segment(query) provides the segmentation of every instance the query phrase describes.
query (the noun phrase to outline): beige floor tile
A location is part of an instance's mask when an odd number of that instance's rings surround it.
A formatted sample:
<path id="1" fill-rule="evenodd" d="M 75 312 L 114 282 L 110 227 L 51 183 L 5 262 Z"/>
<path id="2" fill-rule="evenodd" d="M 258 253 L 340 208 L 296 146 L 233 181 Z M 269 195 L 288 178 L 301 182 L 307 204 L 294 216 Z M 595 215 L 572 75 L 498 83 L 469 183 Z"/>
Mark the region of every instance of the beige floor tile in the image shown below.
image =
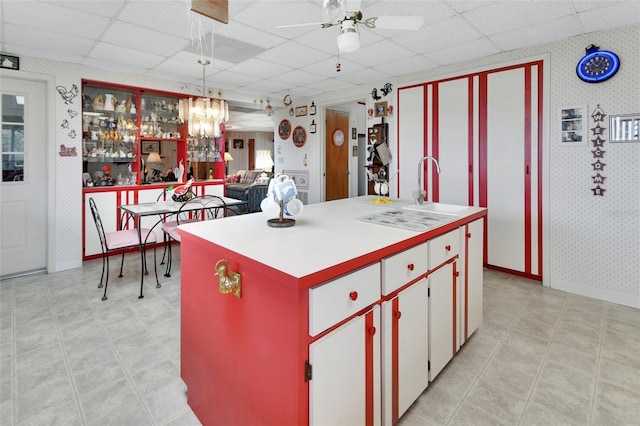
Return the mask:
<path id="1" fill-rule="evenodd" d="M 561 378 L 555 378 L 554 380 L 538 379 L 530 400 L 552 412 L 557 413 L 574 421 L 580 424 L 586 424 L 589 422 L 591 409 L 591 397 L 585 397 L 583 393 L 578 393 L 571 391 Z"/>
<path id="2" fill-rule="evenodd" d="M 512 391 L 510 387 L 503 385 L 499 382 L 492 381 L 488 382 L 483 377 L 476 384 L 465 399 L 465 401 L 477 407 L 482 407 L 486 411 L 509 424 L 517 424 L 523 412 L 527 402 L 526 396 L 522 396 Z"/>
<path id="3" fill-rule="evenodd" d="M 427 418 L 439 424 L 446 424 L 461 402 L 461 399 L 450 394 L 435 387 L 429 386 L 411 407 L 411 409 L 423 417 Z"/>
<path id="4" fill-rule="evenodd" d="M 485 411 L 466 403 L 463 403 L 454 415 L 449 423 L 450 425 L 463 426 L 496 426 L 508 424 L 497 418 L 491 415 Z"/>
<path id="5" fill-rule="evenodd" d="M 548 410 L 534 403 L 529 403 L 526 408 L 524 413 L 521 419 L 520 426 L 580 426 L 581 424 L 573 421 L 561 415 Z"/>

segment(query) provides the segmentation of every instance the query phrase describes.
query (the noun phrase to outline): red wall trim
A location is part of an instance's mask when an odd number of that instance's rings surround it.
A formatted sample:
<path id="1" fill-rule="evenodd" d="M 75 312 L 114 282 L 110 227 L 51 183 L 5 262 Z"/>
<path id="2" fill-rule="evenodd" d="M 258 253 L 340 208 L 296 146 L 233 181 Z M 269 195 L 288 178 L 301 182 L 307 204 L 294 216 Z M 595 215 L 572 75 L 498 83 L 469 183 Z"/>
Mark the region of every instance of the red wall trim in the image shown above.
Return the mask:
<path id="1" fill-rule="evenodd" d="M 524 145 L 524 163 L 525 165 L 524 176 L 524 261 L 525 273 L 531 274 L 531 241 L 532 243 L 531 233 L 531 173 L 530 169 L 531 165 L 531 66 L 524 67 Z"/>
<path id="2" fill-rule="evenodd" d="M 452 310 L 452 321 L 453 325 L 452 330 L 452 354 L 455 354 L 457 351 L 457 297 L 457 282 L 459 278 L 459 274 L 458 269 L 457 262 L 454 262 L 452 272 L 453 275 L 452 279 L 453 287 Z"/>
<path id="3" fill-rule="evenodd" d="M 487 207 L 488 201 L 487 186 L 486 184 L 488 176 L 487 171 L 487 108 L 487 73 L 479 74 L 479 96 L 478 109 L 479 115 L 478 119 L 479 133 L 478 139 L 479 151 L 479 181 L 486 183 L 480 185 L 479 192 L 479 207 Z M 488 255 L 488 249 L 487 242 L 488 238 L 484 238 L 483 263 L 487 265 Z M 488 220 L 484 222 L 484 235 L 488 236 Z"/>
<path id="4" fill-rule="evenodd" d="M 474 100 L 473 96 L 474 88 L 473 76 L 468 77 L 468 205 L 473 206 L 474 204 L 474 180 L 473 178 L 474 154 Z"/>
<path id="5" fill-rule="evenodd" d="M 543 107 L 543 86 L 544 82 L 543 69 L 543 61 L 536 62 L 538 82 L 537 93 L 538 101 L 537 105 L 538 109 L 537 136 L 538 150 L 537 174 L 538 182 L 537 200 L 538 218 L 538 233 L 537 237 L 538 245 L 538 268 L 537 275 L 541 278 L 543 275 L 543 219 L 543 196 L 542 192 L 543 184 Z"/>
<path id="6" fill-rule="evenodd" d="M 433 85 L 432 130 L 432 152 L 430 155 L 435 158 L 439 158 L 439 84 L 437 83 Z M 439 175 L 434 167 L 431 166 L 433 183 L 432 188 L 432 197 L 435 202 L 439 201 Z M 426 162 L 422 164 L 426 169 L 427 165 Z"/>
<path id="7" fill-rule="evenodd" d="M 466 341 L 468 338 L 468 293 L 469 271 L 469 257 L 470 256 L 466 255 L 464 265 L 464 304 L 464 340 Z M 469 253 L 469 226 L 467 223 L 465 226 L 464 242 L 465 240 L 464 247 L 465 253 Z"/>

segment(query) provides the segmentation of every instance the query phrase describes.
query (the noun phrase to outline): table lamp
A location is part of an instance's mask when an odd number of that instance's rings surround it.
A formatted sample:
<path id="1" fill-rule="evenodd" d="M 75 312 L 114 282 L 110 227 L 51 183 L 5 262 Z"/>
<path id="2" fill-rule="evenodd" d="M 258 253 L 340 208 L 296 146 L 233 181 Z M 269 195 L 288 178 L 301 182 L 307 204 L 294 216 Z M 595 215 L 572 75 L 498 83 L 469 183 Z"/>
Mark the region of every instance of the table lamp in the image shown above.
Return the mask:
<path id="1" fill-rule="evenodd" d="M 224 154 L 225 170 L 225 176 L 228 175 L 228 163 L 229 161 L 233 161 L 233 158 L 229 152 L 225 152 Z"/>

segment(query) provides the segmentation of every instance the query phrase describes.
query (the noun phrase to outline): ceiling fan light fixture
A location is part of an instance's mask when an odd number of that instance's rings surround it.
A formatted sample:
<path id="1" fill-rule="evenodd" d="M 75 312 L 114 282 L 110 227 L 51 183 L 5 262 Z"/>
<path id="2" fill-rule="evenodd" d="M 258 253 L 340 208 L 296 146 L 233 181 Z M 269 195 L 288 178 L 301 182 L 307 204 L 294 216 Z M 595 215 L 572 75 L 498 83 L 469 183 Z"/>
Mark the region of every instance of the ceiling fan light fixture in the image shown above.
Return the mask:
<path id="1" fill-rule="evenodd" d="M 323 16 L 325 20 L 329 22 L 334 23 L 338 22 L 344 19 L 346 11 L 345 6 L 343 0 L 323 0 Z"/>
<path id="2" fill-rule="evenodd" d="M 359 34 L 356 26 L 355 22 L 351 20 L 343 20 L 340 33 L 337 39 L 338 49 L 343 52 L 352 52 L 358 50 L 360 46 Z"/>

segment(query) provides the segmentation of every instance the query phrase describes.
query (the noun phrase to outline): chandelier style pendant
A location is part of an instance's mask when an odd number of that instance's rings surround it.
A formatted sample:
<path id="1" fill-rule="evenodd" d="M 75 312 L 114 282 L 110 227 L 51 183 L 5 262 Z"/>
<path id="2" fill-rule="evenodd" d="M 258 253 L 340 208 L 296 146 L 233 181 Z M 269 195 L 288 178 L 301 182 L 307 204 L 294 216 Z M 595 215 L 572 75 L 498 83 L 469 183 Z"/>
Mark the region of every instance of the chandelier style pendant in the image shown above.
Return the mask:
<path id="1" fill-rule="evenodd" d="M 211 99 L 204 96 L 206 91 L 205 74 L 205 67 L 211 63 L 209 60 L 199 59 L 198 62 L 202 65 L 203 71 L 202 70 L 203 79 L 202 98 L 195 98 L 181 99 L 179 102 L 179 116 L 182 122 L 188 122 L 188 132 L 190 136 L 195 137 L 207 138 L 211 137 L 218 138 L 221 136 L 221 124 L 228 122 L 229 118 L 228 104 L 222 99 Z"/>

